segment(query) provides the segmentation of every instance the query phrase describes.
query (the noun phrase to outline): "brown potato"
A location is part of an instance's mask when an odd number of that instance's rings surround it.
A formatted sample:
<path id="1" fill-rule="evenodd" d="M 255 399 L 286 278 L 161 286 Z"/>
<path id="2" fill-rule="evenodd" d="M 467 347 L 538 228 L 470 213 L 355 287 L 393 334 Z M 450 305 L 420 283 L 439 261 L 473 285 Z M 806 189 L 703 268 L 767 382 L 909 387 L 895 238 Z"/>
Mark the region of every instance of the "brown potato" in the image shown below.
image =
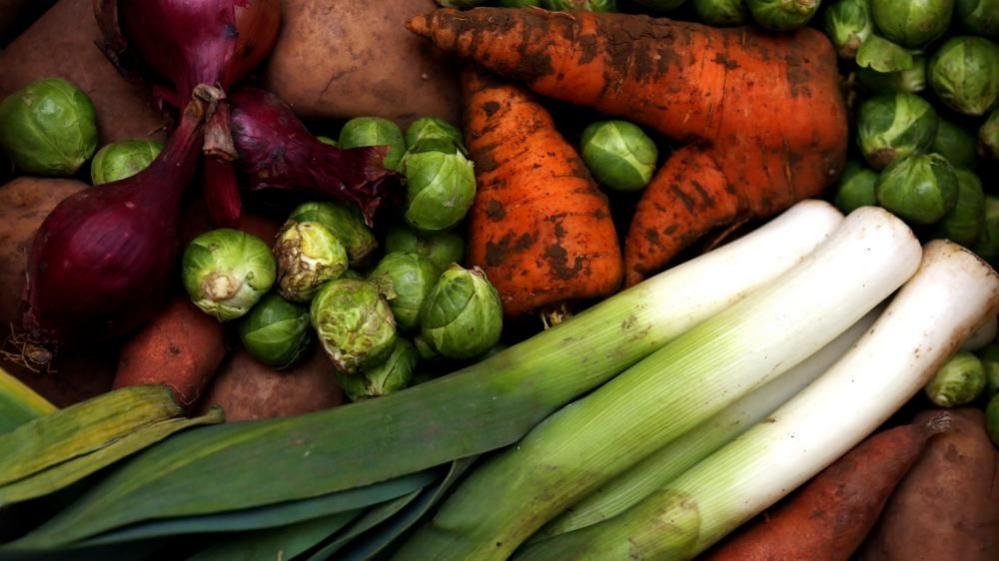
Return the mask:
<path id="1" fill-rule="evenodd" d="M 203 404 L 205 409 L 215 403 L 224 409 L 227 422 L 292 416 L 329 408 L 344 403 L 343 393 L 336 381 L 332 364 L 318 347 L 308 357 L 295 366 L 285 371 L 277 371 L 257 362 L 244 350 L 240 350 L 224 364 Z"/>
<path id="2" fill-rule="evenodd" d="M 996 561 L 999 557 L 999 454 L 986 435 L 984 416 L 980 410 L 965 409 L 952 412 L 954 429 L 931 440 L 923 456 L 906 477 L 889 501 L 877 526 L 861 549 L 860 561 Z M 925 412 L 918 418 L 923 419 L 937 412 Z"/>
<path id="3" fill-rule="evenodd" d="M 303 0 L 284 0 L 282 32 L 267 68 L 267 88 L 291 104 L 297 113 L 306 118 L 348 118 L 360 116 L 379 116 L 393 119 L 403 125 L 421 116 L 437 116 L 457 124 L 459 116 L 459 97 L 454 64 L 447 61 L 427 42 L 410 33 L 404 26 L 409 17 L 435 9 L 434 0 L 381 0 L 377 2 L 362 2 L 355 0 L 329 0 L 322 2 Z"/>
<path id="4" fill-rule="evenodd" d="M 95 105 L 102 144 L 124 138 L 163 137 L 164 117 L 152 104 L 150 95 L 141 87 L 126 81 L 100 51 L 96 45 L 99 33 L 90 0 L 61 0 L 53 8 L 0 53 L 0 99 L 36 80 L 49 77 L 62 77 L 72 82 L 88 94 Z"/>

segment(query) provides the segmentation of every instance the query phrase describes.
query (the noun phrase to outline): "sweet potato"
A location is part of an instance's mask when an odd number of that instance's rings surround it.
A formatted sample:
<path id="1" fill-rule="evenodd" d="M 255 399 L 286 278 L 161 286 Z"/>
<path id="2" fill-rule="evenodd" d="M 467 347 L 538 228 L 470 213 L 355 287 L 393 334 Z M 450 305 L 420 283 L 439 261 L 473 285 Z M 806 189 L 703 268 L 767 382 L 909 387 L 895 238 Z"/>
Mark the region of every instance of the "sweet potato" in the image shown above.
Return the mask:
<path id="1" fill-rule="evenodd" d="M 15 37 L 34 20 L 38 17 L 53 4 L 55 0 L 0 0 L 0 45 L 6 44 Z"/>
<path id="2" fill-rule="evenodd" d="M 985 432 L 983 414 L 977 410 L 966 409 L 952 412 L 953 430 L 932 440 L 919 462 L 915 465 L 889 501 L 880 522 L 861 549 L 860 561 L 996 561 L 999 557 L 999 452 L 993 446 Z M 918 417 L 924 420 L 936 412 L 925 412 Z"/>
<path id="3" fill-rule="evenodd" d="M 344 118 L 373 115 L 391 118 L 403 124 L 425 115 L 442 117 L 453 123 L 459 122 L 459 94 L 453 65 L 443 60 L 432 46 L 407 32 L 405 23 L 408 18 L 435 8 L 434 0 L 381 0 L 377 2 L 360 2 L 356 0 L 328 0 L 321 2 L 302 0 L 283 0 L 283 29 L 267 69 L 267 88 L 290 104 L 299 115 L 308 118 Z"/>
<path id="4" fill-rule="evenodd" d="M 284 371 L 278 371 L 258 363 L 244 350 L 239 351 L 228 360 L 219 373 L 208 396 L 202 403 L 205 409 L 215 403 L 224 409 L 227 422 L 292 416 L 337 406 L 344 402 L 343 394 L 336 380 L 332 364 L 318 347 L 297 365 Z"/>
<path id="5" fill-rule="evenodd" d="M 152 105 L 150 96 L 144 89 L 125 80 L 97 48 L 98 31 L 90 0 L 60 0 L 57 4 L 4 50 L 0 55 L 0 98 L 36 80 L 47 77 L 62 77 L 74 83 L 90 96 L 95 105 L 101 144 L 124 138 L 162 137 L 161 128 L 166 124 L 163 115 Z"/>

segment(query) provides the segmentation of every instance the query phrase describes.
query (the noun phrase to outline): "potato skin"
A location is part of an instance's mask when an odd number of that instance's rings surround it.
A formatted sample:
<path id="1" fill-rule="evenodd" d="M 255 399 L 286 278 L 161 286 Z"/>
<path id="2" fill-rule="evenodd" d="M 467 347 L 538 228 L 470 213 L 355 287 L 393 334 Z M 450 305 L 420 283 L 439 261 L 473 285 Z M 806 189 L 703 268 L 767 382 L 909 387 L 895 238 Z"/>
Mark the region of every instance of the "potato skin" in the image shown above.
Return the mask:
<path id="1" fill-rule="evenodd" d="M 222 366 L 208 395 L 203 402 L 203 411 L 215 403 L 223 408 L 227 422 L 252 420 L 292 416 L 334 407 L 345 402 L 343 394 L 336 381 L 332 364 L 317 346 L 310 355 L 297 365 L 285 371 L 277 371 L 257 362 L 244 350 L 238 351 Z"/>
<path id="2" fill-rule="evenodd" d="M 910 472 L 891 498 L 878 525 L 861 548 L 860 561 L 994 561 L 999 559 L 999 452 L 993 446 L 985 432 L 983 414 L 980 410 L 964 409 L 952 412 L 954 429 L 931 440 L 923 456 Z M 925 412 L 918 417 L 923 420 L 935 412 Z"/>
<path id="3" fill-rule="evenodd" d="M 0 99 L 38 79 L 49 77 L 62 77 L 72 82 L 90 96 L 96 109 L 101 144 L 127 138 L 163 138 L 162 128 L 166 123 L 164 117 L 152 104 L 150 94 L 143 88 L 126 81 L 95 45 L 99 37 L 99 31 L 93 14 L 91 0 L 60 0 L 55 6 L 0 53 Z"/>
<path id="4" fill-rule="evenodd" d="M 379 116 L 393 119 L 403 125 L 422 116 L 437 116 L 457 124 L 459 116 L 459 95 L 453 61 L 449 62 L 427 42 L 408 31 L 404 23 L 412 16 L 432 11 L 437 6 L 433 0 L 380 0 L 374 3 L 355 0 L 283 0 L 283 29 L 266 72 L 267 88 L 290 104 L 300 116 L 307 118 L 348 118 L 360 116 Z"/>

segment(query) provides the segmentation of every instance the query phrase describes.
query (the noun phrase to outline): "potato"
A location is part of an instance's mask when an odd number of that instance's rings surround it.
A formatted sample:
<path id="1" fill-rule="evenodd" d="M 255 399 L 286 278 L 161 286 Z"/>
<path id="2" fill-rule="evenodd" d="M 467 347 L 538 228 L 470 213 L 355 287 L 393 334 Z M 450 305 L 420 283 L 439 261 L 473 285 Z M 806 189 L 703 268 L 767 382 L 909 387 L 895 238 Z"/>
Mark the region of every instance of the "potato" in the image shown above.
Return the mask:
<path id="1" fill-rule="evenodd" d="M 224 409 L 227 422 L 292 416 L 329 408 L 342 404 L 344 400 L 343 394 L 336 381 L 332 364 L 318 347 L 310 355 L 295 366 L 285 371 L 277 371 L 257 362 L 244 350 L 239 351 L 224 364 L 203 404 L 205 409 L 215 403 Z"/>
<path id="2" fill-rule="evenodd" d="M 931 440 L 924 455 L 906 477 L 889 501 L 877 526 L 861 549 L 860 561 L 996 561 L 999 557 L 999 452 L 993 446 L 984 429 L 984 416 L 980 410 L 965 409 L 952 412 L 955 429 Z M 925 412 L 919 418 L 925 418 L 935 412 Z"/>
<path id="3" fill-rule="evenodd" d="M 267 88 L 291 104 L 297 113 L 306 118 L 348 118 L 360 116 L 382 116 L 404 124 L 424 115 L 438 116 L 457 124 L 459 116 L 459 96 L 453 62 L 446 61 L 429 43 L 410 33 L 404 25 L 411 16 L 434 10 L 435 0 L 381 0 L 377 2 L 363 2 L 355 0 L 328 0 L 321 2 L 305 0 L 284 0 L 282 32 L 267 68 Z"/>
<path id="4" fill-rule="evenodd" d="M 101 144 L 126 138 L 163 137 L 161 129 L 166 122 L 161 113 L 153 107 L 150 96 L 144 89 L 125 80 L 99 50 L 95 43 L 99 37 L 99 31 L 93 14 L 91 0 L 61 0 L 0 54 L 0 98 L 39 79 L 49 77 L 62 77 L 72 82 L 88 94 L 95 105 Z"/>

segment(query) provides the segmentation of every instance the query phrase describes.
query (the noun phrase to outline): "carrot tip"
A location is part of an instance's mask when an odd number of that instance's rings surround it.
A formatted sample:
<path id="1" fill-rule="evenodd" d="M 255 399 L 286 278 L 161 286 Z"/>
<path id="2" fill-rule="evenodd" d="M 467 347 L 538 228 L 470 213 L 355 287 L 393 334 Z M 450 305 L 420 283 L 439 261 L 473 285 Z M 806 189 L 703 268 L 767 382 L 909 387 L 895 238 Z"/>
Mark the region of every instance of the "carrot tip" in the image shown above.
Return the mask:
<path id="1" fill-rule="evenodd" d="M 424 14 L 412 17 L 407 21 L 406 26 L 408 30 L 418 35 L 429 38 L 431 35 L 431 24 L 432 14 Z"/>

